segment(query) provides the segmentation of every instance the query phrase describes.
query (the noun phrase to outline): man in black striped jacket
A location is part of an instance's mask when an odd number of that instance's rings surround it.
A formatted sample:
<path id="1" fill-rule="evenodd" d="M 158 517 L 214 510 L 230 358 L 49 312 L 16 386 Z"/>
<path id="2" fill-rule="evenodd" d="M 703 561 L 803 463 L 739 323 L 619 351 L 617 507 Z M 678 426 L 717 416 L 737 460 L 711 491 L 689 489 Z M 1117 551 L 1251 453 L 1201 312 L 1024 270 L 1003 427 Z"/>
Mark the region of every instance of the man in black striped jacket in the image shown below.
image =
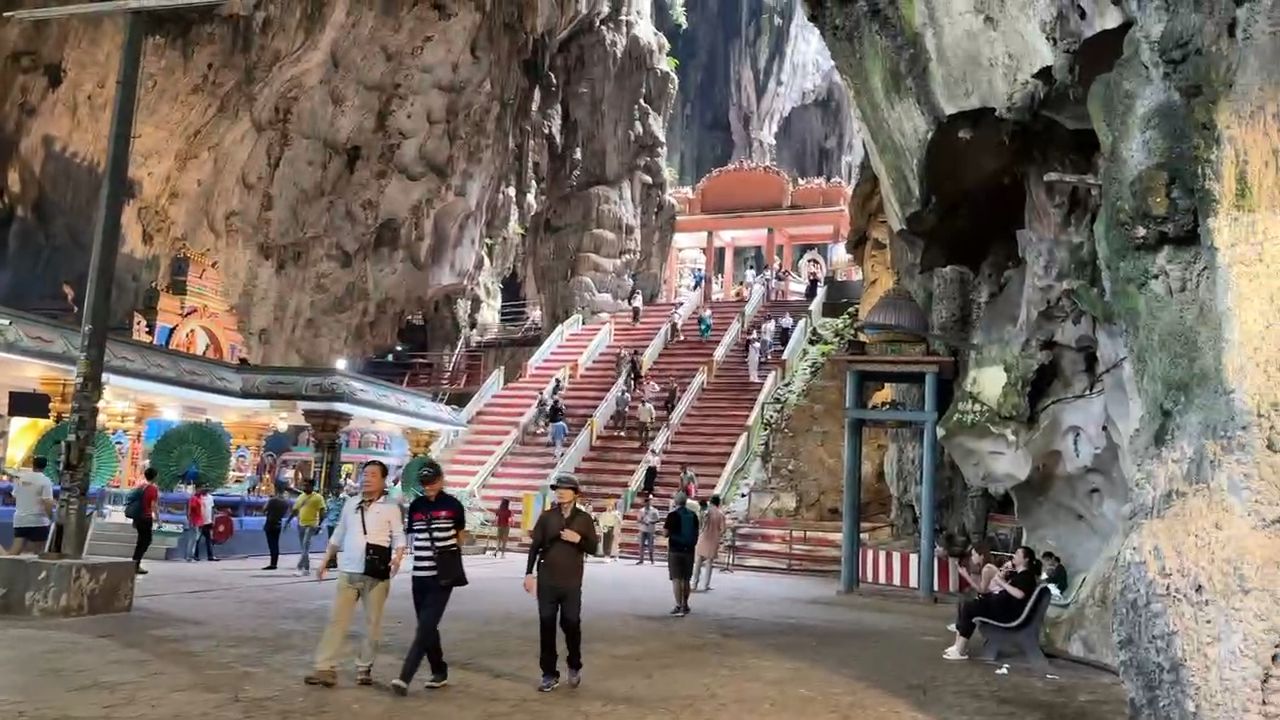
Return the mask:
<path id="1" fill-rule="evenodd" d="M 418 473 L 423 493 L 409 504 L 407 515 L 407 529 L 413 554 L 412 577 L 412 591 L 417 619 L 417 630 L 399 677 L 391 683 L 394 692 L 404 696 L 425 655 L 430 665 L 431 676 L 425 683 L 425 688 L 434 689 L 446 686 L 448 679 L 448 667 L 444 660 L 438 627 L 451 595 L 452 587 L 444 586 L 438 581 L 435 557 L 437 549 L 460 547 L 465 543 L 465 509 L 459 500 L 444 492 L 444 473 L 438 463 L 429 459 Z"/>

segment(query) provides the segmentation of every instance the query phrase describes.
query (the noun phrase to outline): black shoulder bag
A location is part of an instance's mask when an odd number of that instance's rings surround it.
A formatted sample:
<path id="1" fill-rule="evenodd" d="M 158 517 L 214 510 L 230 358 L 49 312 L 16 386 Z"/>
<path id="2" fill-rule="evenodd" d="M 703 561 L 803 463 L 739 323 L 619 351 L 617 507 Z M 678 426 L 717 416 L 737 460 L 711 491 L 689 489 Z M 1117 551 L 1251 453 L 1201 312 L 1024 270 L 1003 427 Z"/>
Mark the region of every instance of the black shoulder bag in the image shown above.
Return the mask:
<path id="1" fill-rule="evenodd" d="M 455 544 L 451 547 L 441 548 L 436 544 L 430 518 L 428 519 L 426 534 L 433 551 L 433 556 L 436 564 L 437 580 L 442 587 L 465 587 L 469 582 L 464 571 L 460 544 L 455 540 Z"/>
<path id="2" fill-rule="evenodd" d="M 364 575 L 376 580 L 389 580 L 391 576 L 391 565 L 392 549 L 388 546 L 374 544 L 370 542 L 365 519 L 365 504 L 362 500 L 359 509 L 362 527 L 365 539 Z"/>

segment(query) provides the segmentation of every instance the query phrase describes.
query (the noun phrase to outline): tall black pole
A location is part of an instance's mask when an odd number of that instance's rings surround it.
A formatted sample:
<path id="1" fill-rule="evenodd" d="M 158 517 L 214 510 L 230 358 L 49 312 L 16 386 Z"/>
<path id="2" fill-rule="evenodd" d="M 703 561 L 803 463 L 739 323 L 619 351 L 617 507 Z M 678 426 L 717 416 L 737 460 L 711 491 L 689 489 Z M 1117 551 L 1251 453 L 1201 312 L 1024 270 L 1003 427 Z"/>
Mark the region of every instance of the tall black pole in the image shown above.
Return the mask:
<path id="1" fill-rule="evenodd" d="M 85 499 L 91 482 L 92 458 L 102 383 L 113 284 L 120 244 L 121 217 L 128 187 L 129 161 L 144 37 L 142 14 L 131 12 L 124 15 L 124 32 L 103 183 L 100 195 L 82 321 L 80 357 L 77 366 L 70 418 L 71 430 L 63 445 L 60 469 L 61 491 L 54 551 L 68 557 L 80 557 L 84 554 L 90 519 L 86 514 Z"/>

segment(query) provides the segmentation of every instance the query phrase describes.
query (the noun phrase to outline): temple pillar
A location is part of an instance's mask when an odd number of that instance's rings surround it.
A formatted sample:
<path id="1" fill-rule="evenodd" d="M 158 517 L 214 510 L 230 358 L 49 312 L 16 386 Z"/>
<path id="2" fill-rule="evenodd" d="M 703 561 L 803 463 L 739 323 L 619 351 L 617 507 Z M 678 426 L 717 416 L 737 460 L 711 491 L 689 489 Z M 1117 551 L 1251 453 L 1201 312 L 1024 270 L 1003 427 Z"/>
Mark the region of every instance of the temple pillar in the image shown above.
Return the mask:
<path id="1" fill-rule="evenodd" d="M 311 429 L 313 451 L 315 455 L 315 462 L 313 476 L 318 491 L 326 493 L 338 485 L 339 477 L 341 445 L 340 441 L 341 433 L 352 420 L 352 416 L 346 413 L 329 410 L 303 410 L 303 417 Z"/>
<path id="2" fill-rule="evenodd" d="M 733 286 L 736 266 L 735 261 L 735 249 L 734 245 L 731 241 L 726 243 L 725 250 L 725 279 L 726 297 L 729 293 L 729 289 Z"/>
<path id="3" fill-rule="evenodd" d="M 223 422 L 223 426 L 230 436 L 230 446 L 232 454 L 233 470 L 235 466 L 235 456 L 240 447 L 246 448 L 249 454 L 248 463 L 248 475 L 253 476 L 258 466 L 266 437 L 275 429 L 271 424 L 263 421 L 249 420 L 242 421 Z M 272 478 L 257 477 L 257 483 L 256 488 L 258 492 L 274 493 L 274 488 L 269 485 Z"/>
<path id="4" fill-rule="evenodd" d="M 776 253 L 776 247 L 775 228 L 769 227 L 766 231 L 766 237 L 763 267 L 758 269 L 763 272 L 772 267 L 775 261 Z"/>
<path id="5" fill-rule="evenodd" d="M 50 418 L 57 423 L 70 416 L 71 398 L 74 387 L 74 380 L 61 378 L 42 378 L 39 382 L 40 391 L 50 396 Z"/>
<path id="6" fill-rule="evenodd" d="M 704 301 L 709 304 L 713 298 L 714 279 L 716 274 L 715 267 L 715 256 L 714 235 L 713 231 L 708 230 L 706 233 L 706 240 L 704 253 L 706 278 L 704 282 Z"/>
<path id="7" fill-rule="evenodd" d="M 785 237 L 782 250 L 782 262 L 784 268 L 794 270 L 794 248 L 790 237 Z"/>

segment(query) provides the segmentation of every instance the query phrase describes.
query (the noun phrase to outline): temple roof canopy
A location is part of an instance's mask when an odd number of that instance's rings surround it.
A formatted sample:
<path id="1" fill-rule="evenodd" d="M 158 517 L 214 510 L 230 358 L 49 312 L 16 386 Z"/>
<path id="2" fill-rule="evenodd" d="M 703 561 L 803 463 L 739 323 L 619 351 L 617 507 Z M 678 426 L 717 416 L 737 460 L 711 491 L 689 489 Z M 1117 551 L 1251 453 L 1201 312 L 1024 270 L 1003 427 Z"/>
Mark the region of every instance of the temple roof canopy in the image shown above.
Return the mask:
<path id="1" fill-rule="evenodd" d="M 728 213 L 775 211 L 799 208 L 847 208 L 852 190 L 842 181 L 817 178 L 806 178 L 794 181 L 782 170 L 772 165 L 743 161 L 737 161 L 711 171 L 693 188 L 679 188 L 673 192 L 679 206 L 678 215 L 710 215 Z"/>

